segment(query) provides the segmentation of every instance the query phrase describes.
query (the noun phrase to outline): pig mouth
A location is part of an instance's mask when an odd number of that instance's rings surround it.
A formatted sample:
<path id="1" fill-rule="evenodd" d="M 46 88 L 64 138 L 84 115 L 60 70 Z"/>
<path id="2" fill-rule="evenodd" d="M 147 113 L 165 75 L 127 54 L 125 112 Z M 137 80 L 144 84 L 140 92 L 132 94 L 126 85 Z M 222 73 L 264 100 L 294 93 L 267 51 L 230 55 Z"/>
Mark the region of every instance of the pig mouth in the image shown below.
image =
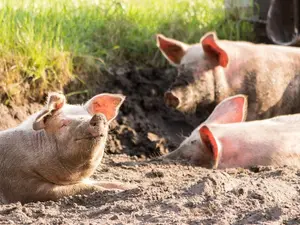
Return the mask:
<path id="1" fill-rule="evenodd" d="M 192 105 L 189 102 L 185 103 L 184 103 L 175 109 L 177 110 L 187 114 L 194 114 L 196 111 L 197 107 L 196 105 Z"/>
<path id="2" fill-rule="evenodd" d="M 78 138 L 75 139 L 75 141 L 90 140 L 97 140 L 103 137 L 105 135 L 102 134 L 98 134 L 100 135 L 90 135 Z"/>

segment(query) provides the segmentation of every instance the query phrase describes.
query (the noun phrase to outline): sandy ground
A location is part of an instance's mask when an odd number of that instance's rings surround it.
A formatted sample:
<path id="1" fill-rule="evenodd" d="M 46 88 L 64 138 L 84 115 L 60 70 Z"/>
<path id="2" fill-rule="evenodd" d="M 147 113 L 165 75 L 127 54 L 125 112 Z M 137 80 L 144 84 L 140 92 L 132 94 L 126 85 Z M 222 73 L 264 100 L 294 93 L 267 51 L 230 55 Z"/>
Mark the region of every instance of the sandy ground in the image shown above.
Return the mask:
<path id="1" fill-rule="evenodd" d="M 249 170 L 239 169 L 221 170 L 215 171 L 178 163 L 138 161 L 125 155 L 107 155 L 103 163 L 92 178 L 102 180 L 115 180 L 137 184 L 139 188 L 122 192 L 107 191 L 94 193 L 89 195 L 81 195 L 64 198 L 56 202 L 51 201 L 32 203 L 22 205 L 18 203 L 0 206 L 0 224 L 223 224 L 300 224 L 300 170 L 289 168 L 256 167 Z"/>
<path id="2" fill-rule="evenodd" d="M 88 85 L 95 91 L 90 94 L 105 92 L 122 93 L 126 95 L 127 99 L 121 109 L 120 114 L 111 126 L 111 130 L 104 160 L 92 178 L 99 180 L 115 180 L 138 185 L 138 188 L 122 192 L 105 191 L 84 195 L 66 197 L 56 202 L 51 201 L 31 203 L 23 205 L 19 203 L 0 205 L 0 224 L 223 224 L 300 224 L 300 170 L 284 167 L 279 168 L 265 167 L 255 167 L 250 169 L 210 170 L 192 166 L 179 162 L 162 162 L 148 159 L 164 154 L 174 149 L 186 135 L 206 117 L 209 112 L 202 112 L 200 116 L 186 116 L 165 107 L 162 98 L 163 93 L 168 87 L 174 76 L 174 70 L 161 71 L 153 69 L 140 71 L 123 69 L 122 71 L 111 71 L 114 75 L 104 84 L 102 74 L 86 78 Z M 15 126 L 29 115 L 41 107 L 38 103 L 28 105 L 7 107 L 0 104 L 0 128 L 3 129 Z M 80 95 L 71 97 L 67 100 L 72 103 L 84 102 L 88 96 Z M 66 92 L 81 89 L 81 84 L 74 82 L 66 88 Z"/>

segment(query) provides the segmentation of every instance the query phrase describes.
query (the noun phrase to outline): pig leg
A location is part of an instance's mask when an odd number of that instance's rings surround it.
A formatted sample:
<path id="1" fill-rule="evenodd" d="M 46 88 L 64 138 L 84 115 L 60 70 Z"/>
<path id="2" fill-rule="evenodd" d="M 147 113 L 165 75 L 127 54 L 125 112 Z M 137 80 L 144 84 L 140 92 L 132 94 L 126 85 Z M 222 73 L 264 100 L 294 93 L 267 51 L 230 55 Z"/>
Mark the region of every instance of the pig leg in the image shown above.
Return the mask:
<path id="1" fill-rule="evenodd" d="M 89 179 L 84 179 L 82 182 L 82 183 L 99 187 L 103 188 L 105 190 L 113 189 L 120 190 L 125 190 L 135 188 L 137 187 L 134 185 L 124 184 L 124 183 L 113 181 L 115 182 L 105 181 L 97 181 Z"/>
<path id="2" fill-rule="evenodd" d="M 89 184 L 88 182 L 84 182 L 75 184 L 67 185 L 57 185 L 49 187 L 49 185 L 48 184 L 43 186 L 43 185 L 34 193 L 32 193 L 21 201 L 23 203 L 34 201 L 40 201 L 57 200 L 63 197 L 75 195 L 80 194 L 87 194 L 98 191 L 113 190 L 118 190 L 120 191 L 130 189 L 135 187 L 127 185 L 117 182 L 105 182 L 93 181 L 89 181 Z"/>
<path id="3" fill-rule="evenodd" d="M 53 187 L 53 192 L 56 198 L 60 198 L 64 196 L 74 195 L 79 194 L 85 194 L 97 191 L 114 190 L 125 190 L 133 188 L 129 186 L 118 182 L 106 182 L 94 181 L 90 181 L 89 180 L 90 184 L 86 183 L 82 183 L 70 185 L 58 186 L 54 188 Z"/>
<path id="4" fill-rule="evenodd" d="M 25 203 L 38 201 L 42 201 L 57 200 L 63 197 L 79 194 L 88 194 L 97 191 L 103 191 L 108 189 L 99 186 L 81 183 L 74 184 L 68 185 L 55 185 L 47 183 L 44 183 L 39 185 L 35 187 L 39 187 L 34 191 L 32 190 L 29 192 L 22 193 L 22 197 L 17 199 L 11 198 L 6 200 L 7 203 L 18 201 L 20 201 L 24 204 Z"/>
<path id="5" fill-rule="evenodd" d="M 107 190 L 107 189 L 100 186 L 87 184 L 81 183 L 77 184 L 69 185 L 58 186 L 54 187 L 50 193 L 51 196 L 49 197 L 53 200 L 56 200 L 63 197 L 68 196 L 79 194 L 86 194 L 91 193 L 97 191 L 102 191 Z"/>
<path id="6" fill-rule="evenodd" d="M 119 182 L 109 182 L 99 181 L 95 181 L 97 182 L 93 184 L 99 186 L 97 187 L 102 187 L 103 189 L 110 190 L 110 189 L 115 190 L 126 190 L 136 188 L 136 186 L 134 185 L 130 185 Z"/>

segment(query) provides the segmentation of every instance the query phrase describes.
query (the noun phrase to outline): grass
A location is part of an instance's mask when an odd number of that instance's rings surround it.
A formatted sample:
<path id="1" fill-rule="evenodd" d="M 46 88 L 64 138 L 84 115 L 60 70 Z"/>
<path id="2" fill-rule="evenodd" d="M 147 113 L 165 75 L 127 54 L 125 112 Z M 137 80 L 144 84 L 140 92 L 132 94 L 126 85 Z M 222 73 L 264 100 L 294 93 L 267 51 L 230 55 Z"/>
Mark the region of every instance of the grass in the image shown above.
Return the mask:
<path id="1" fill-rule="evenodd" d="M 17 102 L 22 101 L 23 97 L 39 100 L 47 91 L 61 89 L 70 79 L 79 78 L 82 70 L 89 71 L 101 67 L 131 63 L 141 66 L 164 66 L 166 62 L 156 49 L 155 34 L 160 33 L 189 43 L 198 42 L 205 31 L 216 30 L 219 37 L 235 40 L 252 38 L 250 34 L 252 30 L 251 25 L 230 20 L 224 18 L 223 0 L 142 0 L 50 0 L 1 0 L 0 5 L 0 31 L 0 96 L 3 103 L 8 103 L 12 100 Z"/>

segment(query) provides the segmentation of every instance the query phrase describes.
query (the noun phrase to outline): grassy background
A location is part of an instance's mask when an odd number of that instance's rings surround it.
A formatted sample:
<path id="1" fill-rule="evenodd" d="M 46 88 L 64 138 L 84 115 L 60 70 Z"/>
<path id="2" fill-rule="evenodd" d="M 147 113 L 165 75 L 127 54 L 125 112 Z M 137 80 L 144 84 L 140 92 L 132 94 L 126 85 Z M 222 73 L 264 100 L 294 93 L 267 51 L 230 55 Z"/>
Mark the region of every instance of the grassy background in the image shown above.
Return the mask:
<path id="1" fill-rule="evenodd" d="M 224 0 L 117 0 L 0 0 L 0 6 L 0 60 L 0 97 L 2 102 L 9 104 L 11 100 L 18 102 L 26 98 L 39 100 L 47 91 L 61 89 L 71 79 L 80 79 L 81 73 L 92 71 L 99 68 L 130 63 L 139 66 L 165 66 L 166 62 L 158 51 L 155 41 L 155 34 L 160 33 L 188 43 L 198 42 L 205 31 L 216 30 L 219 37 L 235 40 L 244 39 L 251 39 L 252 26 L 246 23 L 224 19 Z"/>

